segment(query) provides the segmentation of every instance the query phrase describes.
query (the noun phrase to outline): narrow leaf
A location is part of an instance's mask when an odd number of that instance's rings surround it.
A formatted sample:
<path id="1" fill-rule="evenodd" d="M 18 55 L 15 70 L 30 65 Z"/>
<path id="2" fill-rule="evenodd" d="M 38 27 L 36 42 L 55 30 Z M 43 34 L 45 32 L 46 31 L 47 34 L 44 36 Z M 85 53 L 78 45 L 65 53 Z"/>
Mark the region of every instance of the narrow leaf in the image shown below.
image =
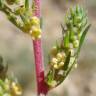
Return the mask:
<path id="1" fill-rule="evenodd" d="M 27 12 L 29 9 L 29 0 L 25 0 L 25 6 Z"/>
<path id="2" fill-rule="evenodd" d="M 70 60 L 71 54 L 71 52 L 69 52 L 67 58 L 66 56 L 66 60 L 64 66 L 64 70 L 67 70 Z"/>
<path id="3" fill-rule="evenodd" d="M 68 70 L 65 77 L 64 76 L 64 81 L 68 75 L 73 67 L 76 61 L 77 57 L 76 56 L 72 64 Z"/>
<path id="4" fill-rule="evenodd" d="M 64 47 L 67 48 L 69 47 L 69 32 L 67 32 L 64 38 Z"/>
<path id="5" fill-rule="evenodd" d="M 4 83 L 0 78 L 0 86 L 4 88 Z"/>
<path id="6" fill-rule="evenodd" d="M 4 6 L 4 1 L 2 0 L 0 0 L 0 11 Z"/>
<path id="7" fill-rule="evenodd" d="M 91 25 L 92 24 L 88 24 L 84 29 L 81 37 L 80 40 L 79 46 L 77 52 L 77 56 L 78 56 L 83 43 L 87 33 Z"/>

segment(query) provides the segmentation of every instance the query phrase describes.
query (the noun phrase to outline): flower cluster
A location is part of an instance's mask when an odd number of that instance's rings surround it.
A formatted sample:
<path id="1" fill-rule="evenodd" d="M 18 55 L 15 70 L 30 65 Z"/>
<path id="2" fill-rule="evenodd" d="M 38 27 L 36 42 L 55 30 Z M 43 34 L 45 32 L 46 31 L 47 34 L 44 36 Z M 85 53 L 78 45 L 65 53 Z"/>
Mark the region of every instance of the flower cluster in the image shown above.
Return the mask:
<path id="1" fill-rule="evenodd" d="M 40 18 L 39 18 L 35 16 L 34 15 L 33 8 L 34 10 L 33 5 L 33 3 L 30 7 L 30 3 L 29 0 L 25 0 L 23 1 L 25 2 L 20 2 L 24 0 L 1 0 L 0 0 L 0 10 L 2 11 L 7 15 L 9 20 L 16 26 L 21 30 L 26 33 L 30 35 L 31 36 L 33 40 L 41 38 L 41 33 L 40 22 Z M 9 5 L 14 5 L 14 7 L 12 7 L 10 6 L 9 8 Z"/>
<path id="2" fill-rule="evenodd" d="M 51 59 L 50 63 L 53 68 L 54 66 L 54 69 L 58 69 L 62 67 L 63 65 L 64 67 L 65 57 L 66 59 L 66 54 L 63 52 L 58 52 L 57 48 L 55 47 L 57 46 L 54 46 L 51 51 L 52 58 Z"/>
<path id="3" fill-rule="evenodd" d="M 35 16 L 34 15 L 31 19 L 32 29 L 31 27 L 30 33 L 34 41 L 34 39 L 42 38 L 41 37 L 41 32 L 40 23 L 40 19 L 39 19 Z"/>
<path id="4" fill-rule="evenodd" d="M 57 45 L 53 47 L 50 53 L 50 54 L 49 58 L 50 57 L 49 61 L 50 69 L 45 79 L 45 81 L 49 86 L 49 88 L 52 88 L 57 86 L 64 81 L 67 76 L 71 70 L 72 68 L 77 67 L 77 61 L 78 55 L 80 50 L 86 34 L 87 33 L 90 26 L 91 25 L 87 23 L 87 17 L 85 11 L 79 6 L 77 6 L 73 8 L 70 8 L 70 10 L 65 17 L 65 24 L 61 26 L 62 28 L 62 32 L 63 34 L 62 39 L 60 44 L 55 44 Z"/>
<path id="5" fill-rule="evenodd" d="M 21 87 L 17 81 L 18 80 L 14 80 L 14 78 L 8 78 L 7 73 L 8 66 L 4 66 L 3 62 L 4 64 L 4 60 L 3 59 L 0 55 L 0 96 L 21 96 L 22 95 L 22 91 Z"/>
<path id="6" fill-rule="evenodd" d="M 1 80 L 0 78 L 0 96 L 21 96 L 22 94 L 22 90 L 18 82 L 15 81 L 7 78 L 5 80 Z"/>

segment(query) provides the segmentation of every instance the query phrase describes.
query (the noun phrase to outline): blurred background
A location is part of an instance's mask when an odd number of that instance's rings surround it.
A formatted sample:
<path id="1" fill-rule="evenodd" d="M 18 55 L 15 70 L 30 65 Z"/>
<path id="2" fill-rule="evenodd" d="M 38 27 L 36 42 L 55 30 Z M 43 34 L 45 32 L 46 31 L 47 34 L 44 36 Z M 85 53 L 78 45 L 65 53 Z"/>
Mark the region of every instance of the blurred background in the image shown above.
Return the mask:
<path id="1" fill-rule="evenodd" d="M 79 4 L 81 5 L 87 10 L 88 14 L 89 20 L 90 21 L 92 25 L 88 33 L 85 41 L 82 47 L 81 53 L 78 62 L 78 68 L 72 71 L 70 75 L 67 78 L 64 83 L 63 83 L 59 86 L 48 93 L 48 96 L 96 96 L 96 0 L 41 0 L 41 6 L 43 21 L 43 36 L 42 34 L 43 49 L 44 57 L 46 57 L 44 60 L 46 69 L 48 57 L 48 53 L 52 46 L 55 44 L 56 40 L 60 39 L 61 37 L 61 29 L 60 25 L 63 21 L 64 20 L 64 16 L 69 7 Z M 8 74 L 14 74 L 18 79 L 18 80 L 21 84 L 24 92 L 23 96 L 36 96 L 36 84 L 35 79 L 36 81 L 35 74 L 34 57 L 33 53 L 32 42 L 31 37 L 23 33 L 13 25 L 7 20 L 5 14 L 4 15 L 1 11 L 0 14 L 0 55 L 2 55 L 6 63 L 7 62 L 9 65 L 9 69 Z"/>

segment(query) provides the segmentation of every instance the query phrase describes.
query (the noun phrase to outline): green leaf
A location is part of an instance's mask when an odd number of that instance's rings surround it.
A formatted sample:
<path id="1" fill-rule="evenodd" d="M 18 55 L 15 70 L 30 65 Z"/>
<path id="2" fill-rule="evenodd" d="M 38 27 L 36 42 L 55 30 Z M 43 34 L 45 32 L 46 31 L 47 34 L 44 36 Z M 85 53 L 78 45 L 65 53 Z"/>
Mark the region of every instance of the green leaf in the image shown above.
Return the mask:
<path id="1" fill-rule="evenodd" d="M 47 83 L 50 85 L 53 79 L 53 75 L 51 74 L 53 74 L 52 70 L 50 70 L 47 76 Z"/>
<path id="2" fill-rule="evenodd" d="M 77 57 L 76 56 L 72 64 L 66 73 L 66 76 L 64 77 L 64 81 L 68 75 L 73 67 L 76 61 Z"/>
<path id="3" fill-rule="evenodd" d="M 4 6 L 4 5 L 3 2 L 4 4 L 3 0 L 0 0 L 0 11 Z"/>
<path id="4" fill-rule="evenodd" d="M 87 33 L 91 25 L 92 24 L 88 24 L 83 30 L 82 37 L 81 35 L 79 46 L 77 52 L 77 56 L 78 56 L 83 43 Z"/>
<path id="5" fill-rule="evenodd" d="M 67 32 L 64 38 L 64 46 L 65 48 L 69 48 L 69 32 Z"/>
<path id="6" fill-rule="evenodd" d="M 0 87 L 1 85 L 4 89 L 4 83 L 0 78 Z"/>
<path id="7" fill-rule="evenodd" d="M 69 52 L 67 58 L 66 56 L 66 60 L 64 66 L 64 70 L 67 70 L 68 69 L 69 61 L 70 63 L 71 52 Z"/>
<path id="8" fill-rule="evenodd" d="M 71 29 L 69 35 L 69 39 L 72 43 L 74 41 L 75 31 L 76 30 Z"/>
<path id="9" fill-rule="evenodd" d="M 25 6 L 27 12 L 29 9 L 29 0 L 25 0 Z"/>
<path id="10" fill-rule="evenodd" d="M 31 6 L 32 10 L 33 14 L 36 8 L 35 3 L 35 2 L 36 1 L 32 0 L 32 8 Z"/>
<path id="11" fill-rule="evenodd" d="M 2 0 L 0 0 L 0 10 L 2 7 Z"/>

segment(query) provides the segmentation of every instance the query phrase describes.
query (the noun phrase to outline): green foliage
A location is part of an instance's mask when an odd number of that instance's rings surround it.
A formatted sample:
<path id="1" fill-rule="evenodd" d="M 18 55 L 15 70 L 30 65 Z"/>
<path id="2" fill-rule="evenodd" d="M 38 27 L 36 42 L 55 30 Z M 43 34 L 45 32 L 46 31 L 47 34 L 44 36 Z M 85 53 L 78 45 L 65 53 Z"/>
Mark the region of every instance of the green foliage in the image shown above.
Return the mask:
<path id="1" fill-rule="evenodd" d="M 77 51 L 77 57 L 79 53 L 83 43 L 87 33 L 91 25 L 90 23 L 88 26 L 87 24 L 83 30 L 83 32 L 80 39 L 80 43 Z"/>
<path id="2" fill-rule="evenodd" d="M 9 20 L 20 29 L 24 32 L 28 32 L 30 28 L 27 27 L 30 26 L 31 28 L 31 23 L 30 20 L 31 22 L 32 12 L 30 8 L 30 13 L 28 10 L 27 12 L 25 11 L 29 9 L 29 0 L 25 0 L 25 3 L 21 5 L 18 3 L 16 3 L 17 1 L 20 2 L 20 0 L 0 0 L 0 4 L 1 6 L 0 7 L 1 11 L 2 11 L 7 15 Z M 15 4 L 16 4 L 16 8 L 15 6 L 14 4 L 14 10 L 11 6 L 9 7 L 8 5 L 12 4 L 10 3 Z M 26 20 L 26 25 L 24 24 L 25 22 Z M 3 8 L 2 6 L 3 4 Z"/>
<path id="3" fill-rule="evenodd" d="M 12 79 L 6 78 L 5 80 L 1 80 L 0 78 L 0 96 L 21 96 L 22 92 L 21 88 L 19 84 L 19 83 Z"/>
<path id="4" fill-rule="evenodd" d="M 52 87 L 55 87 L 58 86 L 59 84 L 62 83 L 65 79 L 67 77 L 71 70 L 72 70 L 72 68 L 75 68 L 77 66 L 77 59 L 78 59 L 78 56 L 80 52 L 80 49 L 81 49 L 82 45 L 83 44 L 84 40 L 85 39 L 86 35 L 90 27 L 90 24 L 88 24 L 88 18 L 87 18 L 86 12 L 84 10 L 82 7 L 79 6 L 77 6 L 73 8 L 70 8 L 70 11 L 69 10 L 65 17 L 64 24 L 61 25 L 61 28 L 62 28 L 62 34 L 63 36 L 62 36 L 62 41 L 61 41 L 61 44 L 56 44 L 56 47 L 53 48 L 52 47 L 51 54 L 50 54 L 50 61 L 49 64 L 50 64 L 50 70 L 49 70 L 49 73 L 47 74 L 47 76 L 46 76 L 46 82 L 49 85 L 49 87 L 53 88 Z M 53 80 L 55 83 L 54 86 L 53 86 L 53 84 L 51 85 L 51 84 L 49 84 L 49 80 L 51 83 Z M 53 71 L 52 70 L 54 70 L 54 76 L 53 75 L 51 76 L 51 74 L 53 74 Z M 50 76 L 51 76 L 51 79 L 50 79 Z M 51 82 L 50 80 L 52 80 Z"/>
<path id="5" fill-rule="evenodd" d="M 28 33 L 26 34 L 32 35 L 30 36 L 34 39 L 38 39 L 41 38 L 41 31 L 40 24 L 41 22 L 39 18 L 35 16 L 34 17 L 34 12 L 35 8 L 34 1 L 32 5 L 30 4 L 29 0 L 24 0 L 24 2 L 22 1 L 24 3 L 20 4 L 21 0 L 0 0 L 0 10 L 4 12 L 7 16 L 10 22 L 12 23 L 17 27 L 23 32 Z"/>
<path id="6" fill-rule="evenodd" d="M 3 59 L 0 55 L 0 79 L 4 80 L 6 76 L 7 75 L 8 65 L 4 65 Z"/>
<path id="7" fill-rule="evenodd" d="M 65 69 L 63 70 L 67 70 L 70 62 L 71 52 L 69 52 L 67 57 L 66 58 L 65 63 L 63 68 Z"/>
<path id="8" fill-rule="evenodd" d="M 29 0 L 25 0 L 25 9 L 28 10 L 29 10 Z"/>
<path id="9" fill-rule="evenodd" d="M 4 0 L 10 5 L 12 5 L 17 3 L 21 0 Z"/>
<path id="10" fill-rule="evenodd" d="M 18 80 L 14 80 L 16 79 L 12 77 L 13 78 L 9 78 L 7 74 L 8 66 L 8 65 L 5 66 L 3 61 L 4 61 L 2 57 L 0 55 L 0 96 L 21 96 L 22 95 L 22 91 L 21 87 L 17 81 Z"/>

